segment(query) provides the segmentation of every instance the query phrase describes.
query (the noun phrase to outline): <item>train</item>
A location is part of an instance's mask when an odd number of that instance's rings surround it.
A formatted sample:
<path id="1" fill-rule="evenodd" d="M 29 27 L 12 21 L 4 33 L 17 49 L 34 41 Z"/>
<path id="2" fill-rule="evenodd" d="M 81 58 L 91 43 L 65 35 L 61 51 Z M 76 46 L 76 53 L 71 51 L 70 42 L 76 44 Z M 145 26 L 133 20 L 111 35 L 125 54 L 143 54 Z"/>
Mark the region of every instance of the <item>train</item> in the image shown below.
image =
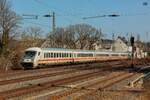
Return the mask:
<path id="1" fill-rule="evenodd" d="M 89 62 L 100 61 L 118 60 L 128 59 L 130 54 L 128 53 L 130 52 L 119 52 L 105 51 L 91 50 L 83 50 L 73 49 L 55 48 L 46 48 L 32 47 L 25 50 L 24 55 L 21 60 L 21 64 L 25 69 L 30 68 L 37 68 L 42 67 L 46 65 L 53 65 L 64 64 L 81 63 Z"/>

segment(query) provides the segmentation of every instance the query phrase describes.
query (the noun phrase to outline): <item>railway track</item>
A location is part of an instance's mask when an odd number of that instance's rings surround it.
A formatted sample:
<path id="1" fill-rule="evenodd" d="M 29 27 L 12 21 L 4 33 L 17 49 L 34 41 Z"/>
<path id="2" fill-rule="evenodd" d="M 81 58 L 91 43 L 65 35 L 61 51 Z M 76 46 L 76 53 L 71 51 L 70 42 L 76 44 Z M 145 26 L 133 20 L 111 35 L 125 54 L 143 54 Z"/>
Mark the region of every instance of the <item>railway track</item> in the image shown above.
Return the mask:
<path id="1" fill-rule="evenodd" d="M 23 71 L 15 73 L 9 73 L 5 75 L 0 75 L 0 84 L 2 83 L 6 83 L 8 82 L 9 84 L 10 80 L 23 80 L 22 78 L 32 77 L 35 76 L 39 76 L 39 77 L 46 74 L 59 72 L 68 71 L 68 72 L 71 71 L 84 70 L 95 69 L 93 68 L 98 69 L 104 70 L 111 69 L 111 67 L 116 66 L 116 67 L 120 66 L 124 66 L 119 64 L 121 63 L 119 62 L 115 62 L 114 64 L 113 62 L 111 66 L 107 64 L 107 65 L 100 64 L 102 65 L 99 66 L 98 64 L 93 66 L 92 64 L 92 67 L 89 63 L 86 67 L 86 65 L 84 65 L 70 66 L 69 68 L 65 66 L 57 68 L 51 68 L 36 70 Z M 6 80 L 6 82 L 2 82 L 4 81 Z"/>
<path id="2" fill-rule="evenodd" d="M 69 65 L 65 66 L 67 65 L 57 66 L 53 66 L 46 68 L 41 69 L 29 70 L 19 70 L 12 72 L 13 71 L 9 72 L 9 71 L 4 73 L 0 73 L 0 79 L 4 78 L 5 77 L 8 79 L 7 77 L 11 77 L 12 76 L 16 78 L 18 78 L 14 76 L 16 76 L 31 75 L 36 73 L 40 73 L 38 72 L 43 73 L 41 72 L 55 71 L 67 69 L 73 68 L 78 69 L 85 69 L 86 67 L 89 68 L 91 67 L 86 65 L 100 64 L 102 66 L 109 66 L 109 63 L 101 62 L 103 63 L 99 63 L 85 64 L 71 65 Z M 112 60 L 112 64 L 114 65 L 116 64 L 120 64 L 123 62 L 117 61 L 113 62 Z"/>
<path id="3" fill-rule="evenodd" d="M 39 85 L 35 85 L 22 88 L 10 90 L 8 91 L 0 92 L 0 97 L 8 98 L 15 97 L 28 93 L 31 93 L 36 91 L 40 91 L 45 89 L 50 88 L 56 85 L 60 85 L 68 83 L 79 80 L 94 76 L 99 75 L 102 73 L 99 71 L 94 71 L 96 72 L 91 72 L 84 74 L 69 77 L 57 80 L 50 81 L 43 83 L 42 83 Z"/>
<path id="4" fill-rule="evenodd" d="M 98 63 L 73 66 L 63 66 L 55 68 L 40 69 L 36 70 L 23 71 L 15 73 L 11 73 L 7 75 L 2 75 L 0 74 L 1 81 L 0 82 L 0 88 L 4 86 L 9 86 L 9 85 L 13 84 L 22 83 L 27 81 L 28 85 L 20 86 L 10 89 L 8 89 L 5 87 L 7 89 L 0 90 L 0 97 L 3 99 L 15 98 L 16 97 L 25 95 L 35 93 L 38 91 L 44 91 L 42 90 L 52 89 L 53 91 L 53 88 L 61 86 L 66 86 L 64 85 L 76 82 L 75 83 L 79 81 L 80 83 L 83 79 L 86 83 L 86 79 L 96 77 L 99 75 L 103 76 L 104 72 L 109 70 L 113 70 L 116 68 L 121 68 L 126 66 L 128 70 L 128 68 L 131 62 L 121 61 L 115 61 L 117 62 L 107 63 L 102 63 L 100 64 Z M 84 93 L 86 95 L 87 95 L 94 91 L 101 90 L 104 88 L 110 87 L 112 85 L 120 81 L 132 76 L 133 74 L 125 72 L 124 74 L 122 73 L 119 74 L 121 75 L 112 76 L 110 79 L 106 78 L 102 81 L 100 80 L 95 82 L 91 84 L 83 85 L 79 84 L 79 87 L 74 88 L 70 88 L 68 92 L 68 87 L 66 93 L 61 91 L 62 92 L 58 95 L 53 95 L 48 98 L 52 99 L 50 98 L 58 100 L 56 99 L 64 98 L 68 96 L 73 95 L 80 91 L 85 90 L 89 90 Z M 33 84 L 29 84 L 30 82 L 35 80 L 41 80 L 40 82 L 36 82 Z M 107 86 L 99 87 L 100 84 L 104 84 L 105 82 L 108 82 Z M 84 97 L 84 94 L 80 97 L 79 95 L 79 99 L 83 97 L 82 96 Z M 14 75 L 18 77 L 13 77 L 9 75 Z M 41 81 L 43 77 L 45 81 Z M 69 75 L 65 77 L 63 75 Z M 60 76 L 59 78 L 55 78 L 58 76 Z M 78 72 L 76 75 L 75 72 Z M 5 78 L 8 77 L 10 77 L 9 78 Z M 118 78 L 121 77 L 120 79 Z"/>
<path id="5" fill-rule="evenodd" d="M 98 90 L 102 90 L 113 85 L 114 84 L 120 81 L 130 77 L 134 75 L 133 73 L 121 73 L 112 75 L 111 76 L 95 82 L 93 83 L 82 86 L 79 86 L 63 93 L 57 94 L 53 96 L 50 96 L 49 99 L 56 100 L 63 99 L 65 100 L 67 96 L 70 96 L 73 100 L 77 99 L 81 99 L 82 100 L 81 98 L 84 98 L 82 97 L 92 94 L 90 93 L 94 93 Z M 77 98 L 77 95 L 75 94 L 79 94 L 82 95 Z M 86 92 L 81 91 L 83 90 L 86 90 Z M 74 97 L 73 95 L 74 93 L 75 95 Z M 73 97 L 71 97 L 72 94 Z"/>
<path id="6" fill-rule="evenodd" d="M 51 87 L 53 84 L 54 83 L 56 84 L 54 85 L 62 84 L 64 81 L 64 83 L 69 82 L 71 82 L 79 80 L 86 78 L 91 77 L 94 75 L 95 76 L 103 72 L 99 71 L 96 71 L 92 72 L 92 70 L 88 71 L 92 73 L 88 73 L 84 75 L 83 74 L 79 75 L 78 73 L 78 76 L 66 78 L 64 79 L 51 81 L 49 82 L 39 84 L 42 86 L 46 86 L 47 89 L 47 85 Z M 17 87 L 18 89 L 9 90 L 4 92 L 1 92 L 0 94 L 5 96 L 2 97 L 11 97 L 10 95 L 12 94 L 12 97 L 21 95 L 22 94 L 20 94 L 23 89 L 25 91 L 21 93 L 23 94 L 30 93 L 31 93 L 38 90 L 39 86 L 37 83 L 36 85 L 35 85 L 24 87 L 23 88 Z M 49 74 L 51 75 L 45 75 L 41 76 L 43 75 L 39 76 L 29 77 L 18 79 L 9 80 L 1 82 L 0 83 L 2 85 L 8 84 L 8 85 L 13 82 L 13 83 L 20 82 L 27 80 L 32 80 L 37 78 L 48 77 L 53 75 L 54 74 Z M 55 72 L 54 75 L 57 75 L 59 74 L 57 72 L 57 74 Z M 8 95 L 3 95 L 5 94 L 10 94 Z M 59 73 L 60 74 L 62 74 L 62 72 Z M 46 88 L 41 87 L 44 89 Z M 69 72 L 64 72 L 67 73 Z M 35 88 L 36 86 L 36 90 Z M 14 94 L 15 92 L 15 96 Z"/>

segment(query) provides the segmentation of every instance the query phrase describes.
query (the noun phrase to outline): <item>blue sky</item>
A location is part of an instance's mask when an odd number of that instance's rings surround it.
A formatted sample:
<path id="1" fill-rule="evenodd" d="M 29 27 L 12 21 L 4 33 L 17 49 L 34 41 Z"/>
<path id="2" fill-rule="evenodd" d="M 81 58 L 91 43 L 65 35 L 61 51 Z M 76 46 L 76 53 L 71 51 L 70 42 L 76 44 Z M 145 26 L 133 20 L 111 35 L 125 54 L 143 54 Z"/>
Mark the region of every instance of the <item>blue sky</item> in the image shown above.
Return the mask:
<path id="1" fill-rule="evenodd" d="M 59 27 L 65 27 L 71 24 L 87 23 L 97 28 L 101 28 L 104 33 L 105 33 L 107 38 L 110 38 L 112 35 L 112 33 L 116 33 L 116 36 L 121 35 L 126 36 L 128 32 L 129 33 L 133 33 L 136 37 L 136 34 L 140 34 L 143 41 L 150 40 L 150 0 L 10 0 L 12 3 L 12 9 L 17 12 L 16 13 L 20 15 L 25 14 L 30 14 L 39 15 L 39 18 L 36 20 L 33 19 L 23 20 L 21 25 L 22 27 L 33 26 L 38 26 L 42 28 L 45 32 L 46 33 L 50 31 L 51 29 L 51 19 L 49 18 L 44 18 L 43 15 L 48 14 L 54 11 L 56 14 L 56 26 Z M 85 20 L 81 19 L 84 17 L 101 15 L 105 15 L 114 14 L 119 14 L 122 16 L 115 18 L 106 17 L 104 18 L 98 18 Z M 143 2 L 148 2 L 148 6 L 143 6 Z M 149 38 L 147 37 L 146 36 L 146 32 L 149 32 Z"/>

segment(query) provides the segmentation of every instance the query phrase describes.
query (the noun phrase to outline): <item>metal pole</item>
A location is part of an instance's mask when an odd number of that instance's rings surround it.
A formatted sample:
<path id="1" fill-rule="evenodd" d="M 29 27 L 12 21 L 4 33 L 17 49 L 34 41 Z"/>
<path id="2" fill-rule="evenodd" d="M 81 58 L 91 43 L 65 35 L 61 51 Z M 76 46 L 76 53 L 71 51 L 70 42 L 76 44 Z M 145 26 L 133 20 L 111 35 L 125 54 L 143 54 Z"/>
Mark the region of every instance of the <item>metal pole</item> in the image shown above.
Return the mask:
<path id="1" fill-rule="evenodd" d="M 131 42 L 132 50 L 132 57 L 131 58 L 132 62 L 131 67 L 134 68 L 134 37 L 132 35 L 130 41 Z"/>
<path id="2" fill-rule="evenodd" d="M 52 30 L 54 34 L 55 31 L 55 12 L 53 12 L 52 17 Z"/>

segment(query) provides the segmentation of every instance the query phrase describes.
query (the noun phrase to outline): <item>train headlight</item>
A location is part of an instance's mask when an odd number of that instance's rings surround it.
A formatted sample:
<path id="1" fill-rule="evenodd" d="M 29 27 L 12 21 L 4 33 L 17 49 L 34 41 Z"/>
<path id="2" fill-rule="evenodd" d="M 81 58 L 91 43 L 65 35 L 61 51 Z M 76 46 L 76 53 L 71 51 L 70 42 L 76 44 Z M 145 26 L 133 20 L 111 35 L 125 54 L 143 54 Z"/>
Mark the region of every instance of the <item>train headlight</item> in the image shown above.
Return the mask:
<path id="1" fill-rule="evenodd" d="M 32 59 L 24 59 L 23 63 L 24 62 L 32 62 Z"/>

